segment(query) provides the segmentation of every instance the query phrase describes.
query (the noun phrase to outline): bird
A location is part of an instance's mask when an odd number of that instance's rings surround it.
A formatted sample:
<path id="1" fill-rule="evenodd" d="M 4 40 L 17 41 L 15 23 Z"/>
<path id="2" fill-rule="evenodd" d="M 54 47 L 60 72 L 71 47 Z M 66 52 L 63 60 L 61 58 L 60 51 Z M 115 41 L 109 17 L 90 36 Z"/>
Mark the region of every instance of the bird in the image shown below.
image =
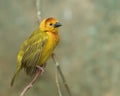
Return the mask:
<path id="1" fill-rule="evenodd" d="M 55 18 L 51 17 L 43 19 L 39 25 L 39 27 L 34 31 L 32 33 L 23 43 L 21 46 L 17 56 L 17 61 L 16 65 L 17 64 L 15 73 L 11 81 L 11 84 L 9 85 L 13 86 L 15 80 L 22 68 L 23 69 L 24 69 L 27 74 L 30 75 L 34 74 L 36 72 L 37 68 L 36 66 L 39 66 L 42 70 L 42 66 L 43 67 L 45 66 L 47 61 L 51 56 L 54 50 L 58 44 L 60 40 L 59 31 L 59 27 L 63 25 Z"/>

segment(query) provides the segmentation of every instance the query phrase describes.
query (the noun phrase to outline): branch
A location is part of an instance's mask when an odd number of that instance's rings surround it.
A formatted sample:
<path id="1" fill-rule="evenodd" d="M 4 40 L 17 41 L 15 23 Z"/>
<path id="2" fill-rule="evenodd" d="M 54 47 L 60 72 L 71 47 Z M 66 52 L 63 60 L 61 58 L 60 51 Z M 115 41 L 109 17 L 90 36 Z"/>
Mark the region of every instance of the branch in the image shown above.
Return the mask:
<path id="1" fill-rule="evenodd" d="M 56 65 L 57 70 L 59 73 L 62 79 L 64 85 L 69 95 L 70 96 L 72 96 L 70 90 L 70 89 L 66 81 L 61 69 L 59 64 L 56 60 L 56 58 L 55 54 L 52 54 L 52 58 L 54 62 Z M 56 83 L 58 88 L 58 92 L 60 92 L 59 95 L 60 96 L 61 96 L 60 93 L 61 93 L 60 86 L 58 84 L 60 83 L 57 83 L 58 81 L 57 71 L 56 74 Z"/>
<path id="2" fill-rule="evenodd" d="M 56 83 L 58 91 L 57 89 L 58 93 L 59 94 L 57 95 L 62 96 L 62 93 L 60 87 L 60 83 L 58 79 L 58 71 L 56 67 L 56 73 L 55 71 L 56 75 Z"/>
<path id="3" fill-rule="evenodd" d="M 43 71 L 43 68 L 38 66 L 37 67 L 38 69 L 36 73 L 34 78 L 33 79 L 23 90 L 20 95 L 20 96 L 24 96 L 24 95 L 33 85 L 36 81 Z"/>
<path id="4" fill-rule="evenodd" d="M 36 8 L 37 14 L 38 24 L 40 22 L 41 18 L 40 5 L 40 0 L 36 0 Z"/>
<path id="5" fill-rule="evenodd" d="M 20 96 L 24 96 L 24 95 L 33 85 L 36 81 L 43 71 L 43 68 L 42 68 L 38 66 L 36 66 L 38 69 L 38 71 L 35 75 L 35 76 L 31 82 L 24 88 L 20 95 Z M 40 0 L 36 0 L 36 8 L 37 14 L 38 24 L 40 22 L 41 18 L 40 14 L 41 16 L 40 7 Z"/>

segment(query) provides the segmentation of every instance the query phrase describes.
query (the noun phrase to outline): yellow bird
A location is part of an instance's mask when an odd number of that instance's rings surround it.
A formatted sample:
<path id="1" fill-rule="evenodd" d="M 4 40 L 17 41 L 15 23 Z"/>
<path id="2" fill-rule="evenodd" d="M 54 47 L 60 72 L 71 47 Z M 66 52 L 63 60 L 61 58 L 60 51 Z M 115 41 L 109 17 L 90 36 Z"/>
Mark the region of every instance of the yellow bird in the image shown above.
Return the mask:
<path id="1" fill-rule="evenodd" d="M 32 74 L 36 72 L 36 66 L 38 66 L 43 67 L 48 59 L 49 59 L 53 52 L 53 51 L 59 42 L 58 26 L 59 28 L 61 25 L 58 21 L 57 19 L 51 17 L 49 18 L 45 18 L 40 24 L 39 28 L 32 33 L 23 43 L 18 53 L 17 60 L 17 66 L 16 71 L 13 77 L 11 82 L 11 86 L 13 86 L 13 84 L 21 69 L 24 68 L 27 74 L 31 75 Z"/>

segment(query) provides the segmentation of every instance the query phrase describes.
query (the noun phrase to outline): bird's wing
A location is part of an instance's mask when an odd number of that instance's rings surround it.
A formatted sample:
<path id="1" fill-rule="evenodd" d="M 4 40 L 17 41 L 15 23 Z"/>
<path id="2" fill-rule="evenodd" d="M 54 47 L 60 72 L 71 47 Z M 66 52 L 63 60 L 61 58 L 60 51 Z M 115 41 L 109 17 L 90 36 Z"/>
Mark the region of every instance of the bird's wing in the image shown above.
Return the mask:
<path id="1" fill-rule="evenodd" d="M 34 70 L 37 64 L 39 64 L 39 61 L 41 57 L 42 50 L 43 50 L 46 43 L 48 39 L 48 35 L 46 33 L 39 30 L 36 30 L 41 32 L 35 32 L 29 37 L 27 41 L 27 45 L 24 47 L 26 47 L 24 51 L 24 54 L 21 61 L 22 67 L 26 68 L 24 69 L 30 69 L 25 71 L 29 71 L 29 73 L 34 73 L 32 72 L 36 70 Z"/>

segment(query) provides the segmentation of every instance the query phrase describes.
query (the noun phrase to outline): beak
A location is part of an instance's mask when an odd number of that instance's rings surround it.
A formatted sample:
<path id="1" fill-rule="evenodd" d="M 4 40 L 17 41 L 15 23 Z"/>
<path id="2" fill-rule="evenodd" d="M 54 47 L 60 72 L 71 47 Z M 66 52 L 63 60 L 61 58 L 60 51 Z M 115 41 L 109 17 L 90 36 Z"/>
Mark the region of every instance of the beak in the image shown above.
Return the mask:
<path id="1" fill-rule="evenodd" d="M 54 28 L 56 28 L 62 26 L 62 24 L 58 22 L 56 22 L 54 26 Z"/>

